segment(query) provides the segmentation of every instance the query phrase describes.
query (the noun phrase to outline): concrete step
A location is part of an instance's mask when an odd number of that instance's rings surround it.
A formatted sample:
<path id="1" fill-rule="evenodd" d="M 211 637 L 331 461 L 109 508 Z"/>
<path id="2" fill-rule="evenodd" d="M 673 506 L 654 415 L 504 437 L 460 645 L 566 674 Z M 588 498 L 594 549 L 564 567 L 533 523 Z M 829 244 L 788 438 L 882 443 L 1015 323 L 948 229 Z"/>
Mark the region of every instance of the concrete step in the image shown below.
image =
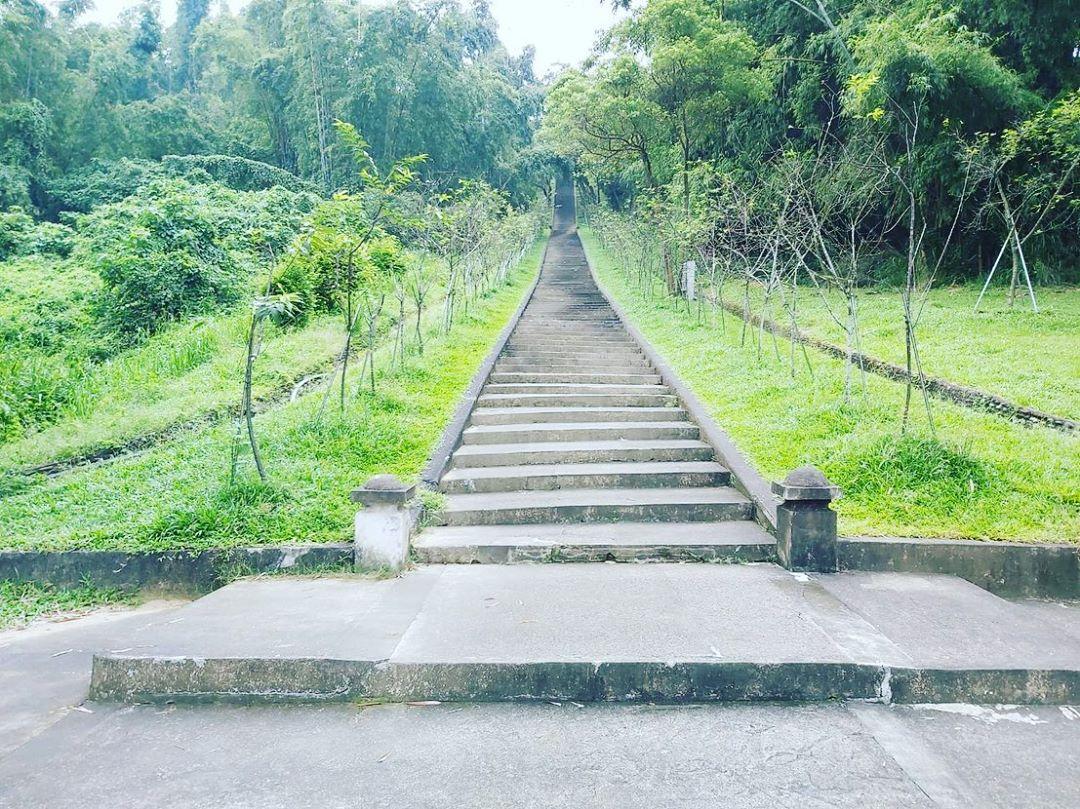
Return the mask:
<path id="1" fill-rule="evenodd" d="M 512 394 L 565 394 L 569 395 L 590 394 L 625 395 L 658 395 L 671 394 L 666 386 L 658 384 L 593 384 L 583 383 L 579 384 L 567 383 L 505 383 L 493 382 L 485 386 L 482 394 L 489 395 Z"/>
<path id="2" fill-rule="evenodd" d="M 612 346 L 635 349 L 639 346 L 621 329 L 614 329 L 601 332 L 586 334 L 559 334 L 540 330 L 533 332 L 515 331 L 507 343 L 512 346 L 541 347 L 558 349 L 565 346 L 580 347 Z"/>
<path id="3" fill-rule="evenodd" d="M 467 428 L 463 434 L 463 445 L 548 442 L 574 442 L 628 440 L 660 440 L 671 439 L 690 440 L 699 438 L 698 426 L 688 421 L 674 422 L 587 422 L 493 425 L 477 425 Z"/>
<path id="4" fill-rule="evenodd" d="M 634 361 L 645 361 L 644 355 L 639 351 L 615 349 L 599 349 L 594 347 L 578 350 L 542 350 L 531 348 L 513 348 L 509 347 L 501 354 L 501 359 L 555 361 L 615 362 Z"/>
<path id="5" fill-rule="evenodd" d="M 515 384 L 513 385 L 529 384 L 608 385 L 659 385 L 662 380 L 658 374 L 645 374 L 614 372 L 609 373 L 496 373 L 491 374 L 489 385 Z"/>
<path id="6" fill-rule="evenodd" d="M 670 408 L 678 406 L 677 398 L 672 394 L 604 394 L 526 393 L 507 394 L 483 393 L 478 399 L 479 408 L 501 408 L 565 406 L 570 407 L 600 408 L 617 407 Z"/>
<path id="7" fill-rule="evenodd" d="M 440 524 L 450 526 L 604 523 L 622 521 L 649 522 L 694 522 L 736 520 L 750 520 L 754 514 L 752 504 L 740 493 L 730 487 L 683 489 L 569 489 L 535 492 L 524 498 L 518 493 L 487 493 L 450 495 L 439 517 Z"/>
<path id="8" fill-rule="evenodd" d="M 156 702 L 377 701 L 546 701 L 674 703 L 743 700 L 771 701 L 868 700 L 900 703 L 1079 704 L 1080 656 L 1074 608 L 1035 609 L 1030 603 L 1011 603 L 952 577 L 886 573 L 795 576 L 774 565 L 607 564 L 541 565 L 429 565 L 389 580 L 277 577 L 237 582 L 192 603 L 118 650 L 103 644 L 94 659 L 89 698 L 101 701 Z"/>
<path id="9" fill-rule="evenodd" d="M 550 313 L 538 314 L 536 318 L 523 317 L 515 330 L 517 336 L 543 336 L 550 337 L 573 336 L 603 336 L 608 335 L 626 338 L 627 335 L 620 321 L 613 316 L 607 317 L 591 312 L 582 314 L 581 318 L 576 320 L 567 319 L 561 320 L 553 318 Z"/>
<path id="10" fill-rule="evenodd" d="M 677 407 L 616 407 L 612 408 L 570 407 L 514 407 L 504 408 L 482 407 L 472 411 L 471 425 L 484 426 L 522 424 L 596 422 L 687 421 L 687 412 Z"/>
<path id="11" fill-rule="evenodd" d="M 709 461 L 698 462 L 614 463 L 542 465 L 453 469 L 442 478 L 441 487 L 444 492 L 454 494 L 568 489 L 689 488 L 727 486 L 730 482 L 730 472 L 720 464 Z"/>
<path id="12" fill-rule="evenodd" d="M 533 298 L 525 312 L 523 322 L 527 322 L 531 316 L 538 319 L 547 318 L 554 320 L 563 320 L 577 318 L 583 315 L 592 318 L 602 318 L 609 320 L 616 317 L 609 303 L 602 297 L 595 295 L 586 297 L 572 296 Z"/>
<path id="13" fill-rule="evenodd" d="M 562 442 L 462 446 L 453 454 L 452 463 L 454 468 L 466 468 L 544 464 L 667 461 L 714 461 L 714 452 L 711 446 L 701 441 L 681 440 L 659 441 L 624 441 Z"/>
<path id="14" fill-rule="evenodd" d="M 539 329 L 535 331 L 515 331 L 512 340 L 519 345 L 525 343 L 530 344 L 556 347 L 563 345 L 583 346 L 592 345 L 601 345 L 634 346 L 633 342 L 622 328 L 611 328 L 598 331 L 590 331 L 578 330 L 573 332 L 550 329 Z"/>
<path id="15" fill-rule="evenodd" d="M 775 539 L 755 523 L 748 521 L 728 521 L 717 523 L 650 523 L 628 522 L 592 524 L 500 526 L 434 527 L 423 532 L 413 543 L 418 559 L 426 564 L 492 564 L 620 562 L 648 563 L 675 562 L 749 563 L 773 561 L 775 554 Z"/>
<path id="16" fill-rule="evenodd" d="M 562 376 L 566 374 L 648 374 L 656 377 L 656 373 L 652 367 L 642 359 L 632 360 L 609 360 L 605 361 L 567 358 L 558 360 L 546 359 L 536 359 L 502 358 L 495 364 L 494 373 L 501 374 L 505 373 L 528 374 L 548 373 Z"/>
<path id="17" fill-rule="evenodd" d="M 616 358 L 629 357 L 643 357 L 643 355 L 633 343 L 623 341 L 597 340 L 545 342 L 509 342 L 505 350 L 507 354 L 521 353 L 544 356 L 555 354 L 578 356 L 587 355 Z"/>

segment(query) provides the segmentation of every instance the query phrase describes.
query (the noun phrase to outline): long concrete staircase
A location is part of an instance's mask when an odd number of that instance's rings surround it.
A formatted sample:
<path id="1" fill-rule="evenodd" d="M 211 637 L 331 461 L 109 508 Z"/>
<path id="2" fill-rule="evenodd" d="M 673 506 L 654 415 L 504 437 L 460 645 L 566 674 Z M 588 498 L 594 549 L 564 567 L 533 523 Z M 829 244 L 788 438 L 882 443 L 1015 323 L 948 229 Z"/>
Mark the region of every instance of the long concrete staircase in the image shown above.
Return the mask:
<path id="1" fill-rule="evenodd" d="M 559 187 L 555 224 L 537 287 L 479 398 L 440 488 L 448 495 L 440 526 L 422 533 L 416 545 L 421 560 L 431 563 L 533 561 L 663 561 L 674 560 L 755 561 L 772 556 L 774 540 L 753 521 L 754 505 L 731 485 L 730 472 L 715 460 L 713 448 L 701 440 L 699 430 L 627 332 L 593 280 L 576 229 L 572 186 L 565 182 Z"/>

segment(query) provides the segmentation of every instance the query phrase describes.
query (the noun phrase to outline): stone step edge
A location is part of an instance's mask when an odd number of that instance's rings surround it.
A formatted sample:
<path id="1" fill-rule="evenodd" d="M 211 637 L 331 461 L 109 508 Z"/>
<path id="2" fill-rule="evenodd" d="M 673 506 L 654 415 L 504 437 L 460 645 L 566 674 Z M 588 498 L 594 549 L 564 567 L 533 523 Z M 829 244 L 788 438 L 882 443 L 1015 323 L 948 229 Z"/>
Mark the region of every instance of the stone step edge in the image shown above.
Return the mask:
<path id="1" fill-rule="evenodd" d="M 782 663 L 676 661 L 664 662 L 407 662 L 317 659 L 94 656 L 89 696 L 94 701 L 138 703 L 314 703 L 358 701 L 523 702 L 557 701 L 679 704 L 701 702 L 802 702 L 856 700 L 893 704 L 973 703 L 977 704 L 1064 705 L 1080 703 L 1080 671 L 1065 669 L 948 669 L 883 666 L 878 664 L 806 661 Z"/>
<path id="2" fill-rule="evenodd" d="M 446 545 L 424 543 L 422 537 L 412 545 L 417 559 L 422 564 L 455 565 L 485 564 L 490 565 L 602 563 L 609 562 L 643 564 L 676 563 L 740 564 L 776 562 L 776 542 L 766 543 L 666 544 L 644 545 L 565 543 L 521 543 L 491 544 L 480 541 L 474 544 Z"/>

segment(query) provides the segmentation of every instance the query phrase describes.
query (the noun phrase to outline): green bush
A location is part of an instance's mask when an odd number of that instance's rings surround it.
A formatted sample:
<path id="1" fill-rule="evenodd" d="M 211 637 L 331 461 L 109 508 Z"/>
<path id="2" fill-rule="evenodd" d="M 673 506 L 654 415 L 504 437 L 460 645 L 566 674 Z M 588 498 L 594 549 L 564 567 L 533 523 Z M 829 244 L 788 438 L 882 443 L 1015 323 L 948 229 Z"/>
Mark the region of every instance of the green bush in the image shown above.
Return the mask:
<path id="1" fill-rule="evenodd" d="M 284 325 L 299 326 L 308 323 L 317 306 L 313 282 L 307 265 L 294 261 L 286 261 L 274 274 L 271 292 L 275 295 L 295 295 L 295 302 Z"/>
<path id="2" fill-rule="evenodd" d="M 163 179 L 168 175 L 162 165 L 153 161 L 125 158 L 117 160 L 93 160 L 86 166 L 68 173 L 48 185 L 48 193 L 52 201 L 52 208 L 57 211 L 72 211 L 86 213 L 100 205 L 118 202 L 134 194 L 154 180 Z"/>
<path id="3" fill-rule="evenodd" d="M 67 257 L 73 250 L 75 232 L 68 226 L 60 223 L 46 222 L 39 222 L 26 235 L 20 254 L 25 255 L 51 255 L 61 257 Z"/>
<path id="4" fill-rule="evenodd" d="M 0 262 L 15 255 L 47 255 L 66 256 L 72 251 L 74 231 L 66 225 L 48 222 L 36 223 L 34 219 L 18 207 L 13 207 L 4 212 L 0 212 Z"/>
<path id="5" fill-rule="evenodd" d="M 261 192 L 236 192 L 217 183 L 198 184 L 177 179 L 157 180 L 120 202 L 102 206 L 79 218 L 79 234 L 76 258 L 98 272 L 106 287 L 103 310 L 110 325 L 127 336 L 155 332 L 170 321 L 218 309 L 234 302 L 251 283 L 252 271 L 291 242 L 316 198 L 277 187 Z"/>
<path id="6" fill-rule="evenodd" d="M 316 193 L 316 186 L 283 169 L 258 161 L 232 155 L 166 155 L 161 162 L 162 167 L 173 176 L 190 176 L 191 170 L 201 170 L 214 180 L 237 191 L 254 191 L 265 190 L 278 186 L 290 191 Z"/>
<path id="7" fill-rule="evenodd" d="M 34 225 L 34 220 L 19 207 L 12 207 L 7 210 L 0 212 L 0 261 L 18 253 L 24 240 Z"/>
<path id="8" fill-rule="evenodd" d="M 119 203 L 101 207 L 85 219 L 78 256 L 97 271 L 105 285 L 104 313 L 116 330 L 128 336 L 155 332 L 168 322 L 223 306 L 238 299 L 242 285 L 241 268 L 224 243 L 228 232 L 206 207 L 190 185 L 171 183 L 154 196 L 138 195 Z"/>

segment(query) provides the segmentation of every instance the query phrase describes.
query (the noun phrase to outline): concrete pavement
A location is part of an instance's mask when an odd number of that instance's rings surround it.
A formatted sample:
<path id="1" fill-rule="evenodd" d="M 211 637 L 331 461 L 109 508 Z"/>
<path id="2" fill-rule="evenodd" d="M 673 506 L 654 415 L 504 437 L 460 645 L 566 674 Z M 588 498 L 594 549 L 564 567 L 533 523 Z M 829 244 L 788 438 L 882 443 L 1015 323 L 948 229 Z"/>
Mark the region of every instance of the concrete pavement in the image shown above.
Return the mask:
<path id="1" fill-rule="evenodd" d="M 876 699 L 885 702 L 1011 702 L 1054 704 L 1080 700 L 1080 609 L 1075 605 L 1006 601 L 960 579 L 906 574 L 792 574 L 775 565 L 585 564 L 578 565 L 426 566 L 387 582 L 356 579 L 269 579 L 236 583 L 188 606 L 134 653 L 102 653 L 95 662 L 94 697 L 122 700 L 322 701 L 361 698 L 503 701 L 561 699 L 672 702 L 730 700 Z"/>
<path id="2" fill-rule="evenodd" d="M 544 807 L 817 809 L 851 807 L 1070 807 L 1080 800 L 1080 715 L 1055 708 L 888 707 L 875 705 L 574 706 L 560 705 L 337 706 L 273 708 L 88 706 L 93 713 L 76 712 L 0 760 L 0 806 L 57 809 L 110 806 L 289 809 L 347 807 L 410 809 L 421 807 Z"/>

